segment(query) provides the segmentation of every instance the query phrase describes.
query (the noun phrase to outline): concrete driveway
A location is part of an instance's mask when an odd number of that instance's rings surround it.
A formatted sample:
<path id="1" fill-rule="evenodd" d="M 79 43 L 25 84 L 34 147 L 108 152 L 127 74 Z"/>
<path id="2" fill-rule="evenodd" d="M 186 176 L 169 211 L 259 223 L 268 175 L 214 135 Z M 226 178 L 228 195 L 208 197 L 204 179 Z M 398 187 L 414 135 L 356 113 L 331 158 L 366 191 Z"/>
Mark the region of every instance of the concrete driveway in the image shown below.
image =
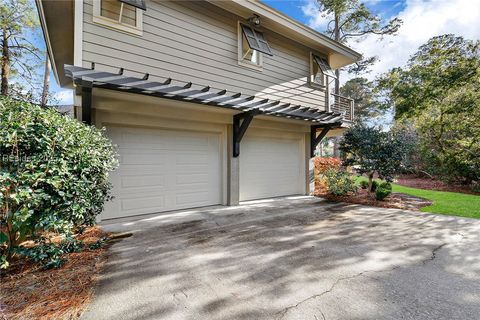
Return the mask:
<path id="1" fill-rule="evenodd" d="M 82 319 L 310 319 L 314 320 L 335 319 L 480 319 L 480 221 L 397 210 L 333 203 L 310 197 L 299 197 L 253 202 L 234 208 L 228 207 L 193 210 L 153 216 L 140 220 L 125 220 L 104 225 L 109 230 L 133 230 L 135 235 L 113 245 L 108 265 L 101 279 L 94 300 Z"/>

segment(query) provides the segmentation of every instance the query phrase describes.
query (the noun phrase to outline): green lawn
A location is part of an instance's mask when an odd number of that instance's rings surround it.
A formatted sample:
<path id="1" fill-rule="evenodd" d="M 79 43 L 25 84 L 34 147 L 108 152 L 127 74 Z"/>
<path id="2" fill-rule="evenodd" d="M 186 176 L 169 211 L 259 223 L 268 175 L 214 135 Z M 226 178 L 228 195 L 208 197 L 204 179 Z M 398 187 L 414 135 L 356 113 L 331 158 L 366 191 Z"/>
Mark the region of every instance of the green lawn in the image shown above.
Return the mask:
<path id="1" fill-rule="evenodd" d="M 428 212 L 474 218 L 480 218 L 480 196 L 460 193 L 426 190 L 407 187 L 395 184 L 392 184 L 392 191 L 394 192 L 403 193 L 427 199 L 433 202 L 432 205 L 421 208 L 421 211 Z M 357 180 L 363 179 L 363 177 Z"/>

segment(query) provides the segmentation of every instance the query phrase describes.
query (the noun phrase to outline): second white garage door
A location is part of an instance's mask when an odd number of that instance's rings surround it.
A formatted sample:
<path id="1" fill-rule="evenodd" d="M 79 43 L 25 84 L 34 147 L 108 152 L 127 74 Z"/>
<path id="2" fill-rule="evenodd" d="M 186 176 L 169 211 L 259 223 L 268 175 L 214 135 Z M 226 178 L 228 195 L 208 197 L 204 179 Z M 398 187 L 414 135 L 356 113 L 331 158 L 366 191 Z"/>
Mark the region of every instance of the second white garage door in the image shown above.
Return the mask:
<path id="1" fill-rule="evenodd" d="M 248 132 L 241 143 L 240 152 L 240 201 L 299 194 L 304 194 L 305 190 L 305 166 L 303 162 L 304 156 L 303 138 L 296 136 L 286 137 L 284 136 L 272 137 Z"/>
<path id="2" fill-rule="evenodd" d="M 118 145 L 118 149 L 120 156 L 120 167 L 110 176 L 113 187 L 114 200 L 107 203 L 106 207 L 102 215 L 103 219 L 114 218 L 211 205 L 221 204 L 221 170 L 220 135 L 212 133 L 194 132 L 175 130 L 161 130 L 149 129 L 108 127 L 107 132 L 114 143 Z"/>

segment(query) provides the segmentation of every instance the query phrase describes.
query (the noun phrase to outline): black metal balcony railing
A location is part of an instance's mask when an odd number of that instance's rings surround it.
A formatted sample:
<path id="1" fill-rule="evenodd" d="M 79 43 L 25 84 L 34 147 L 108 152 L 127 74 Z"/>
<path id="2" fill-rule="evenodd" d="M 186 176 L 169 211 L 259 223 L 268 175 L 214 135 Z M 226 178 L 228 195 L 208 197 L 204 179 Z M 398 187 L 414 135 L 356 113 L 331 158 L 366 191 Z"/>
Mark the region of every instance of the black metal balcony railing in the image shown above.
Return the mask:
<path id="1" fill-rule="evenodd" d="M 353 99 L 342 96 L 335 94 L 331 94 L 330 106 L 330 110 L 331 112 L 335 112 L 343 114 L 344 120 L 347 121 L 353 121 L 354 119 L 354 101 Z"/>

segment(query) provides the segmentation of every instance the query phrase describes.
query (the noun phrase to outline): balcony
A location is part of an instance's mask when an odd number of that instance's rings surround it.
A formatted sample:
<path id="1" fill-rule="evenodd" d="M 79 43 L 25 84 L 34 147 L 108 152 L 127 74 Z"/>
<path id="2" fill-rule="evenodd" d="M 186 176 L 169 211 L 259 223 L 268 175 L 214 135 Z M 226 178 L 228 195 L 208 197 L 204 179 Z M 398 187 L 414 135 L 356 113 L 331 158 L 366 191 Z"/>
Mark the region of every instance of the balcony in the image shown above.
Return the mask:
<path id="1" fill-rule="evenodd" d="M 351 122 L 353 122 L 354 118 L 354 100 L 340 95 L 335 94 L 331 93 L 333 94 L 330 94 L 330 106 L 329 111 L 343 114 L 344 121 Z"/>

